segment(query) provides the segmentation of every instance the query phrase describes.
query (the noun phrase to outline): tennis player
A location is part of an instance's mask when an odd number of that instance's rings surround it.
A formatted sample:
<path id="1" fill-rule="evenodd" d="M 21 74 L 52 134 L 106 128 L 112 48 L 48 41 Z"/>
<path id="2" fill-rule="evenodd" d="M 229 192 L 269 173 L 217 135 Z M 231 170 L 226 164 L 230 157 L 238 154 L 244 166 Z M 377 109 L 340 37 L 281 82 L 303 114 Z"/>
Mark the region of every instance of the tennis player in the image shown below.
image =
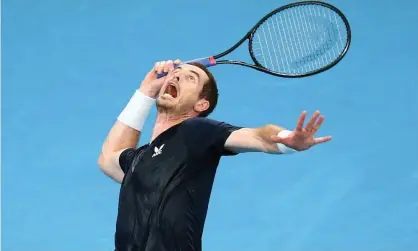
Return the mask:
<path id="1" fill-rule="evenodd" d="M 329 141 L 331 136 L 313 138 L 325 119 L 316 111 L 305 127 L 306 111 L 301 114 L 294 130 L 290 130 L 271 124 L 256 128 L 240 127 L 206 118 L 216 108 L 218 96 L 217 85 L 213 76 L 204 66 L 194 63 L 180 64 L 180 60 L 172 61 L 157 62 L 154 67 L 147 75 L 117 119 L 104 142 L 98 163 L 103 172 L 121 184 L 115 238 L 115 251 L 197 251 L 202 249 L 202 235 L 213 183 L 217 167 L 221 157 L 247 152 L 262 152 L 270 154 L 288 154 L 306 150 L 315 145 Z M 158 112 L 150 143 L 137 148 L 140 133 L 151 109 L 156 104 Z M 157 80 L 156 75 L 165 71 L 167 76 Z"/>

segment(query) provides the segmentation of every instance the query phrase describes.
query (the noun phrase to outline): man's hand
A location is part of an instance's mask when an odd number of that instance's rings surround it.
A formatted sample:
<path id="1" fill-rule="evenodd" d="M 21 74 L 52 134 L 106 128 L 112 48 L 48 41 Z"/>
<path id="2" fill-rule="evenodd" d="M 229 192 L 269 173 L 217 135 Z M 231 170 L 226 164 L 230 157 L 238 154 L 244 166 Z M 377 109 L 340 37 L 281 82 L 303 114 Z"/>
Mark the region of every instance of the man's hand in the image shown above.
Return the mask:
<path id="1" fill-rule="evenodd" d="M 290 148 L 300 151 L 306 150 L 312 147 L 312 146 L 330 141 L 332 138 L 331 136 L 327 136 L 315 138 L 315 134 L 321 126 L 324 120 L 324 116 L 320 116 L 320 112 L 316 111 L 306 126 L 304 128 L 304 121 L 308 112 L 304 111 L 300 116 L 297 122 L 295 130 L 290 134 L 286 137 L 282 138 L 275 135 L 271 136 L 271 140 L 275 143 L 281 143 L 285 145 Z"/>
<path id="2" fill-rule="evenodd" d="M 166 76 L 159 79 L 157 79 L 157 74 L 160 74 L 164 72 L 167 73 L 171 72 L 174 68 L 175 66 L 180 64 L 180 59 L 179 61 L 178 59 L 173 62 L 172 60 L 157 62 L 151 71 L 148 72 L 148 73 L 142 82 L 140 87 L 139 90 L 146 95 L 152 98 L 156 98 L 159 92 L 165 81 L 166 77 Z"/>

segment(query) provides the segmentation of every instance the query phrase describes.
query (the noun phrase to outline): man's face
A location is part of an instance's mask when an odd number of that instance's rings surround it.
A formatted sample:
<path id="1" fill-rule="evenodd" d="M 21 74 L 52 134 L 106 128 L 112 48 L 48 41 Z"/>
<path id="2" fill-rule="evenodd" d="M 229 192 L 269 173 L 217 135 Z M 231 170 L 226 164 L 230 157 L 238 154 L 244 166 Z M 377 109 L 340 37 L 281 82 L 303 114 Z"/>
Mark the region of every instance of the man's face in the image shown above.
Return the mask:
<path id="1" fill-rule="evenodd" d="M 199 95 L 201 92 L 204 85 L 210 79 L 203 70 L 196 66 L 185 64 L 175 68 L 171 74 L 167 75 L 165 82 L 160 91 L 157 102 L 157 106 L 172 113 L 181 115 L 186 114 L 193 110 L 197 112 L 200 112 L 207 109 L 209 105 L 207 101 L 199 99 Z"/>

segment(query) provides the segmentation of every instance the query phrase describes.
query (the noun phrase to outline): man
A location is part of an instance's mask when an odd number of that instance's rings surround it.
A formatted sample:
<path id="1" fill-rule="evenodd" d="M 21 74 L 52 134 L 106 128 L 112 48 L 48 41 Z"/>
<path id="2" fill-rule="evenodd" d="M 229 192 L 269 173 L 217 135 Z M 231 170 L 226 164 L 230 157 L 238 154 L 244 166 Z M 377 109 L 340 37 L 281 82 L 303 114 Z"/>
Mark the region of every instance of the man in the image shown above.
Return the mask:
<path id="1" fill-rule="evenodd" d="M 302 127 L 307 113 L 302 113 L 293 132 L 274 125 L 267 125 L 257 128 L 243 128 L 205 118 L 211 113 L 217 104 L 218 92 L 215 80 L 210 72 L 199 64 L 180 64 L 179 60 L 174 61 L 158 62 L 147 75 L 121 114 L 111 130 L 102 148 L 98 163 L 103 172 L 121 184 L 115 239 L 115 251 L 150 251 L 201 250 L 201 239 L 212 187 L 217 167 L 221 156 L 250 152 L 262 152 L 272 154 L 290 153 L 305 150 L 317 144 L 329 141 L 332 137 L 313 138 L 325 118 L 316 112 L 306 126 Z M 156 102 L 158 113 L 150 143 L 135 149 L 137 145 L 142 128 L 150 110 Z M 166 77 L 157 79 L 156 75 L 163 72 L 167 73 Z"/>

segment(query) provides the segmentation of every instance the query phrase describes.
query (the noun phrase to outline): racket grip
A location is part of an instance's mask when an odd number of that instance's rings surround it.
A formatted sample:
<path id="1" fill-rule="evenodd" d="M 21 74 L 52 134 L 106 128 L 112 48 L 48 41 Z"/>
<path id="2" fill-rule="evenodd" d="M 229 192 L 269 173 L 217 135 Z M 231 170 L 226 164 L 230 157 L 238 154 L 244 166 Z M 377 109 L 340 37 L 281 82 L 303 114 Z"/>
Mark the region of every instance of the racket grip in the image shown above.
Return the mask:
<path id="1" fill-rule="evenodd" d="M 157 74 L 157 79 L 159 79 L 167 75 L 167 73 L 166 72 L 162 72 L 164 73 Z"/>
<path id="2" fill-rule="evenodd" d="M 184 62 L 181 64 L 185 64 L 194 62 L 199 63 L 206 67 L 210 67 L 216 65 L 216 61 L 213 56 L 209 57 L 208 57 L 196 59 L 189 61 Z M 164 73 L 157 74 L 157 79 L 161 78 L 167 75 L 167 73 L 163 72 Z M 175 67 L 179 66 L 180 65 L 175 65 Z"/>

